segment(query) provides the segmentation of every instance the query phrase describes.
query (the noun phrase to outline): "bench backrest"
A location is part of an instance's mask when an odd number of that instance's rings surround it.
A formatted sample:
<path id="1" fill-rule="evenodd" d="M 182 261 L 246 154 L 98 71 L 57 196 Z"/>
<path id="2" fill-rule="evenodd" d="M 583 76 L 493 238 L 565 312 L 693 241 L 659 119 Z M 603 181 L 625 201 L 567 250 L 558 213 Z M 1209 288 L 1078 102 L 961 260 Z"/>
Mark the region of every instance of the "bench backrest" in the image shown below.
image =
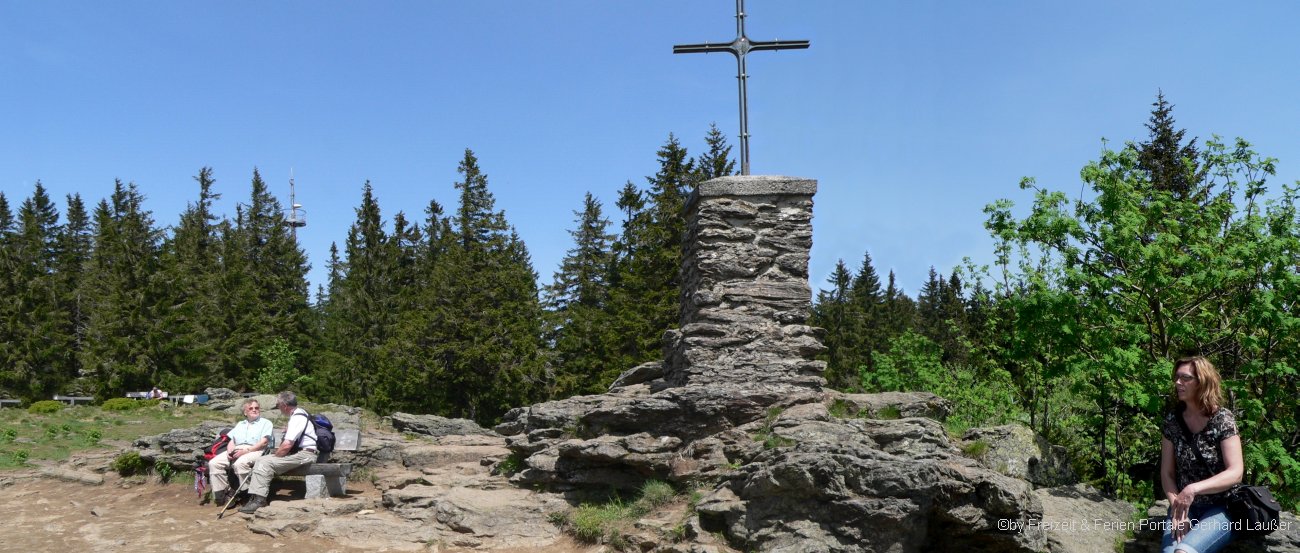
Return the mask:
<path id="1" fill-rule="evenodd" d="M 335 451 L 356 451 L 359 447 L 359 439 L 360 433 L 359 429 L 341 429 L 335 428 L 334 433 L 336 438 Z M 268 447 L 269 450 L 275 450 L 284 439 L 284 433 L 282 429 L 274 429 L 271 443 Z"/>

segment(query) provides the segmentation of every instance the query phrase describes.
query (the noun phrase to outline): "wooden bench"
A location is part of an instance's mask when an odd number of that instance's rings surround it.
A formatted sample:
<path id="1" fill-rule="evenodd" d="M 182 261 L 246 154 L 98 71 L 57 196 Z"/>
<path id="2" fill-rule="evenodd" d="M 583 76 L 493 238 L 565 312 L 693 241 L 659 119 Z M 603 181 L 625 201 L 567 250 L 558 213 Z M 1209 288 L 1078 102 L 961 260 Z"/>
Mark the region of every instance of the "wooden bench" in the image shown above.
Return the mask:
<path id="1" fill-rule="evenodd" d="M 56 401 L 61 401 L 69 403 L 69 405 L 75 405 L 79 402 L 89 403 L 93 401 L 94 397 L 78 396 L 70 396 L 56 395 L 52 397 Z"/>
<path id="2" fill-rule="evenodd" d="M 346 481 L 353 469 L 352 463 L 328 463 L 329 454 L 321 453 L 316 462 L 281 474 L 278 476 L 305 476 L 306 486 L 306 498 L 340 497 L 346 495 Z M 356 429 L 336 429 L 334 431 L 336 438 L 335 451 L 356 451 L 359 446 L 360 431 Z M 276 448 L 283 440 L 283 431 L 276 429 L 273 434 L 270 450 Z"/>
<path id="3" fill-rule="evenodd" d="M 17 407 L 20 405 L 21 401 L 17 399 L 9 399 L 0 399 L 0 408 L 9 407 Z"/>

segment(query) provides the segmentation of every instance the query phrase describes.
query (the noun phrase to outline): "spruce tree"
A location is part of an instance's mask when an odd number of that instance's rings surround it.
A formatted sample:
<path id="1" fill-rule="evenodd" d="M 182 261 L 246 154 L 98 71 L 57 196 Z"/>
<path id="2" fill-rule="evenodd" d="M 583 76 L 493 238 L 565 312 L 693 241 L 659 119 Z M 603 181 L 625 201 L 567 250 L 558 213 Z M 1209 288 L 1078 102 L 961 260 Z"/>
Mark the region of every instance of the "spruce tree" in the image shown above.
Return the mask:
<path id="1" fill-rule="evenodd" d="M 508 408 L 524 404 L 539 395 L 541 366 L 540 355 L 541 312 L 537 297 L 536 278 L 526 249 L 508 223 L 503 212 L 496 210 L 494 198 L 488 189 L 488 181 L 472 151 L 467 149 L 457 169 L 464 179 L 454 185 L 461 193 L 449 249 L 441 254 L 427 290 L 432 294 L 429 331 L 437 337 L 431 342 L 435 386 L 428 392 L 439 401 L 442 413 L 488 422 L 498 419 Z"/>
<path id="2" fill-rule="evenodd" d="M 619 341 L 613 362 L 625 368 L 660 357 L 662 332 L 676 326 L 679 316 L 679 276 L 682 257 L 681 241 L 685 228 L 683 216 L 684 201 L 696 175 L 693 161 L 688 158 L 687 151 L 672 134 L 658 152 L 659 168 L 655 175 L 646 178 L 650 186 L 644 209 L 634 210 L 638 203 L 638 195 L 631 193 L 626 186 L 618 205 L 632 216 L 626 221 L 622 235 L 616 245 L 616 286 L 612 289 L 610 310 L 616 335 Z"/>
<path id="3" fill-rule="evenodd" d="M 1197 160 L 1199 153 L 1196 147 L 1196 137 L 1184 144 L 1185 129 L 1177 129 L 1172 113 L 1173 106 L 1167 102 L 1161 90 L 1157 96 L 1147 127 L 1149 134 L 1148 141 L 1140 143 L 1138 151 L 1138 166 L 1148 174 L 1153 190 L 1168 192 L 1177 200 L 1186 199 L 1204 178 L 1204 174 L 1197 171 Z"/>
<path id="4" fill-rule="evenodd" d="M 696 171 L 695 180 L 698 183 L 718 177 L 735 175 L 735 161 L 730 158 L 731 146 L 727 143 L 725 135 L 719 131 L 715 123 L 710 125 L 710 128 L 705 138 L 706 146 L 706 152 L 698 159 L 694 165 Z"/>
<path id="5" fill-rule="evenodd" d="M 13 257 L 13 215 L 6 196 L 0 191 L 0 392 L 9 397 L 17 396 L 19 391 L 25 390 L 21 380 L 14 370 L 13 356 L 17 353 L 14 342 L 17 304 L 13 300 L 17 295 L 17 269 Z"/>
<path id="6" fill-rule="evenodd" d="M 846 366 L 854 378 L 862 368 L 869 372 L 874 370 L 873 352 L 885 351 L 888 343 L 881 323 L 884 295 L 878 275 L 873 265 L 869 252 L 865 252 L 862 263 L 852 282 L 850 301 L 854 337 L 845 355 Z"/>
<path id="7" fill-rule="evenodd" d="M 212 212 L 213 204 L 221 195 L 212 190 L 214 182 L 211 167 L 203 167 L 194 178 L 198 185 L 198 199 L 187 206 L 170 238 L 163 243 L 159 270 L 161 294 L 156 332 L 163 337 L 160 362 L 165 371 L 160 383 L 170 389 L 195 390 L 224 382 L 209 377 L 221 374 L 222 365 L 220 351 L 222 338 L 219 334 L 225 314 L 220 295 L 221 266 L 217 230 L 217 218 Z"/>
<path id="8" fill-rule="evenodd" d="M 59 296 L 60 310 L 65 315 L 60 336 L 65 340 L 60 353 L 60 368 L 65 382 L 71 382 L 81 373 L 78 355 L 84 343 L 84 332 L 86 324 L 85 304 L 80 294 L 86 265 L 91 256 L 93 239 L 91 222 L 84 203 L 79 195 L 67 195 L 66 221 L 59 236 L 58 254 L 54 271 L 57 278 L 57 289 Z"/>
<path id="9" fill-rule="evenodd" d="M 93 246 L 80 293 L 86 306 L 86 329 L 79 362 L 88 383 L 98 397 L 115 397 L 126 391 L 148 389 L 155 384 L 159 375 L 156 357 L 159 339 L 154 334 L 158 290 L 155 285 L 161 232 L 154 227 L 152 214 L 143 207 L 144 198 L 134 184 L 124 184 L 118 179 L 110 199 L 101 201 L 93 211 L 94 233 Z"/>
<path id="10" fill-rule="evenodd" d="M 577 393 L 593 393 L 605 390 L 624 367 L 612 366 L 608 363 L 607 350 L 614 340 L 609 330 L 607 311 L 610 291 L 610 273 L 613 256 L 611 245 L 614 237 L 606 231 L 611 222 L 603 216 L 601 204 L 588 192 L 584 199 L 583 210 L 575 212 L 577 228 L 569 231 L 575 245 L 566 254 L 554 276 L 553 283 L 545 289 L 545 301 L 551 322 L 549 336 L 556 358 L 551 392 L 547 395 L 563 397 Z"/>
<path id="11" fill-rule="evenodd" d="M 65 381 L 63 351 L 71 337 L 65 334 L 67 317 L 61 309 L 58 275 L 54 271 L 57 264 L 60 228 L 58 222 L 59 214 L 39 180 L 31 197 L 22 203 L 17 213 L 17 226 L 12 245 L 12 265 L 16 288 L 10 299 L 13 319 L 10 337 L 13 348 L 9 359 L 11 375 L 19 381 L 10 383 L 9 387 L 19 386 L 23 396 L 29 398 L 44 397 L 60 391 Z"/>
<path id="12" fill-rule="evenodd" d="M 846 389 L 857 383 L 857 373 L 845 356 L 852 353 L 854 340 L 856 340 L 853 307 L 851 297 L 853 276 L 841 258 L 827 281 L 831 288 L 820 292 L 813 309 L 810 324 L 825 329 L 824 343 L 828 351 L 824 354 L 827 368 L 824 374 L 828 386 L 838 389 Z"/>
<path id="13" fill-rule="evenodd" d="M 231 263 L 244 273 L 238 288 L 226 291 L 245 294 L 244 308 L 228 319 L 232 326 L 227 329 L 237 335 L 237 339 L 228 345 L 226 364 L 228 370 L 237 367 L 237 379 L 242 387 L 251 383 L 264 363 L 257 352 L 271 345 L 277 338 L 284 339 L 293 351 L 302 351 L 309 346 L 310 319 L 308 311 L 306 274 L 309 268 L 305 254 L 297 244 L 285 222 L 281 204 L 269 191 L 256 168 L 253 173 L 249 202 L 238 211 L 233 232 L 237 248 L 229 252 L 242 258 Z"/>

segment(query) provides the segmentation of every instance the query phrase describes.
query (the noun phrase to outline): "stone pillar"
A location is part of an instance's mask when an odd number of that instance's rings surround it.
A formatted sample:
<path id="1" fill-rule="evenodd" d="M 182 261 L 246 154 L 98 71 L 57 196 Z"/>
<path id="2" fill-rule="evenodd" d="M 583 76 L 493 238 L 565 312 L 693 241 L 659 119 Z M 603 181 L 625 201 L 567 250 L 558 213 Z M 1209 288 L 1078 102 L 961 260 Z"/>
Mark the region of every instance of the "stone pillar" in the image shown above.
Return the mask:
<path id="1" fill-rule="evenodd" d="M 816 190 L 816 180 L 776 176 L 733 176 L 704 181 L 687 201 L 680 326 L 665 337 L 666 379 L 673 386 L 749 385 L 780 386 L 821 389 L 825 364 L 812 358 L 825 349 L 818 336 L 821 331 L 805 324 L 812 303 L 808 278 L 808 262 L 812 239 L 812 198 Z"/>

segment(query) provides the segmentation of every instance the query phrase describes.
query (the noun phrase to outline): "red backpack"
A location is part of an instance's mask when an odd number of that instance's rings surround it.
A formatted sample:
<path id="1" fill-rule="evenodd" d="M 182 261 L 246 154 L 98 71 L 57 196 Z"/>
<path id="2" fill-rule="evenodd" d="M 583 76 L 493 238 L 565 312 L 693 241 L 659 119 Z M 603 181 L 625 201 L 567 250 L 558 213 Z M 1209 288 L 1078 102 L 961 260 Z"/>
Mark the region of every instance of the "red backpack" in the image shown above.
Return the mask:
<path id="1" fill-rule="evenodd" d="M 228 435 L 229 429 L 223 429 L 218 437 L 213 443 L 205 447 L 200 450 L 202 457 L 196 458 L 195 475 L 195 489 L 201 500 L 206 492 L 208 482 L 208 462 L 215 457 L 225 452 L 230 441 L 230 437 Z"/>

